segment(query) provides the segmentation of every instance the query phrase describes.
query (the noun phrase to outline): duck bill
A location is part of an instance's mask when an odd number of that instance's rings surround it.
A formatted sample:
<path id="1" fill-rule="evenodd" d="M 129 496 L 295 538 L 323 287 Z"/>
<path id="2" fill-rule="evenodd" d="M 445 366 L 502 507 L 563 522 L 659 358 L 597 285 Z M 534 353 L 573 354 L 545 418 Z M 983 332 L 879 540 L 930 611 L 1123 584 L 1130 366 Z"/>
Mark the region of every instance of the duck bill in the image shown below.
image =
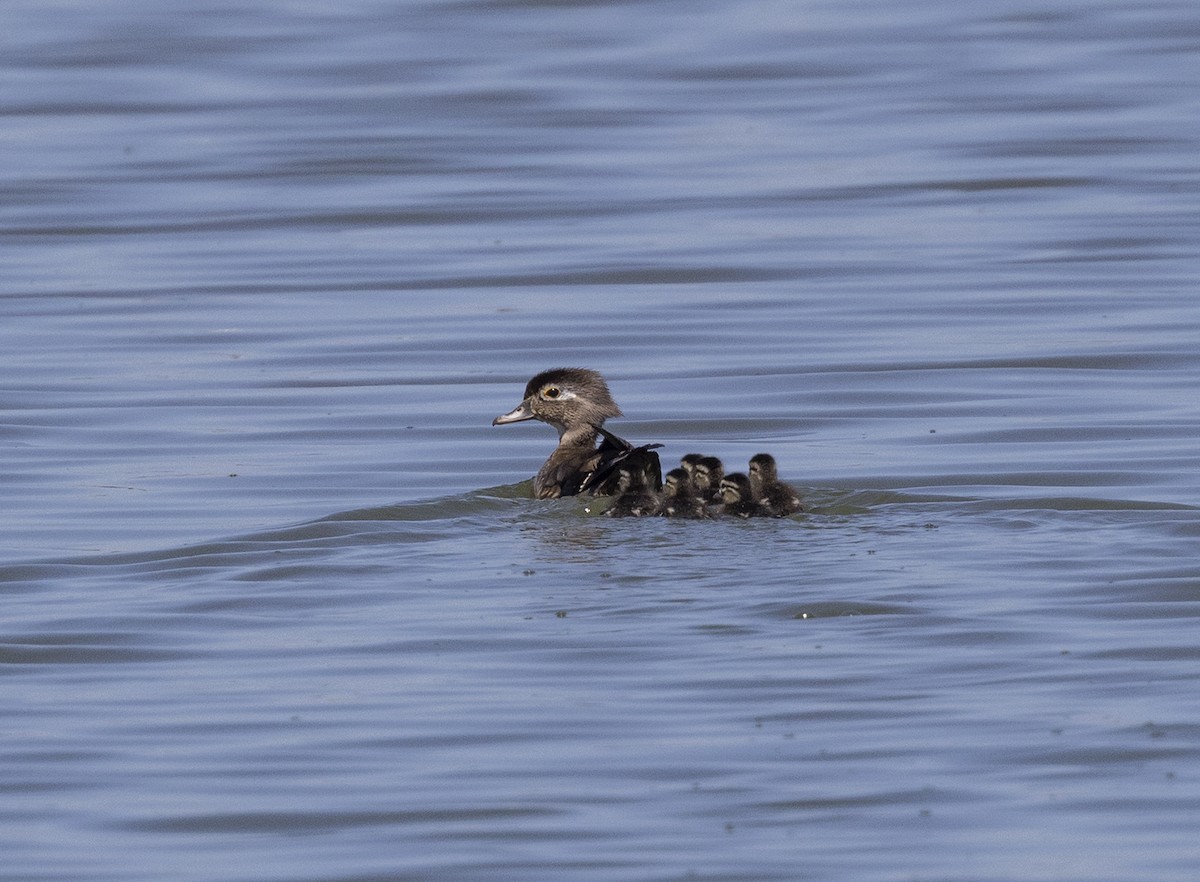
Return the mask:
<path id="1" fill-rule="evenodd" d="M 521 402 L 516 408 L 505 414 L 498 416 L 493 420 L 492 426 L 520 422 L 536 418 L 530 409 L 528 400 Z"/>

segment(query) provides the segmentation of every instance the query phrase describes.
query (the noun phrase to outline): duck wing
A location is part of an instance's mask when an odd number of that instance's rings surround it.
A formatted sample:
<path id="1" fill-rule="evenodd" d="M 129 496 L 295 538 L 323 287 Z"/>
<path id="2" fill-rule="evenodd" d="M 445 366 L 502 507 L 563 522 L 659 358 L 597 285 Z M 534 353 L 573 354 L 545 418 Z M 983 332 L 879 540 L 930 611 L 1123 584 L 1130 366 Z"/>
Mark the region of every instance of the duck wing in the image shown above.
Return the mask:
<path id="1" fill-rule="evenodd" d="M 663 446 L 657 443 L 636 446 L 601 427 L 596 427 L 604 440 L 596 450 L 597 460 L 591 472 L 583 478 L 577 492 L 598 495 L 611 495 L 616 492 L 618 466 L 625 464 L 636 474 L 646 475 L 646 486 L 658 493 L 662 486 L 662 473 L 660 460 L 655 450 Z"/>
<path id="2" fill-rule="evenodd" d="M 601 461 L 601 452 L 590 445 L 559 447 L 551 455 L 540 469 L 534 480 L 534 498 L 549 499 L 575 495 L 582 491 L 587 482 L 595 472 Z"/>

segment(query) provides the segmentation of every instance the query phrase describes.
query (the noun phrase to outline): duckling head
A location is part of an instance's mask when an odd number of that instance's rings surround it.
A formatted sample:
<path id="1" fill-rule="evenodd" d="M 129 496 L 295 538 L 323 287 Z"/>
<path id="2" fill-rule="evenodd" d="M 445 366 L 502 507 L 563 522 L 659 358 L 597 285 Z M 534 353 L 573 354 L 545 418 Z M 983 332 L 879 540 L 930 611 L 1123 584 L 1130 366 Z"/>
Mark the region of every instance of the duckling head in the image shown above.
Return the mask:
<path id="1" fill-rule="evenodd" d="M 777 481 L 777 471 L 775 459 L 768 453 L 758 453 L 749 460 L 749 479 L 755 494 L 761 494 L 764 487 Z"/>
<path id="2" fill-rule="evenodd" d="M 749 478 L 744 473 L 733 473 L 724 477 L 719 486 L 721 497 L 726 504 L 734 504 L 751 498 L 752 492 Z"/>
<path id="3" fill-rule="evenodd" d="M 602 376 L 596 371 L 580 368 L 557 368 L 542 372 L 532 378 L 526 386 L 524 398 L 513 410 L 494 419 L 492 425 L 500 425 L 536 419 L 551 425 L 559 432 L 560 442 L 569 434 L 588 435 L 589 442 L 606 419 L 622 415 Z"/>
<path id="4" fill-rule="evenodd" d="M 663 491 L 665 496 L 674 497 L 678 496 L 681 492 L 686 493 L 690 486 L 689 477 L 687 471 L 683 468 L 677 468 L 669 471 L 664 477 L 664 482 Z"/>
<path id="5" fill-rule="evenodd" d="M 691 475 L 693 485 L 699 495 L 707 499 L 716 495 L 724 474 L 723 464 L 719 458 L 712 456 L 703 456 L 695 463 Z"/>
<path id="6" fill-rule="evenodd" d="M 616 489 L 618 495 L 626 493 L 635 486 L 635 474 L 634 470 L 627 466 L 622 465 L 618 469 L 618 475 Z"/>

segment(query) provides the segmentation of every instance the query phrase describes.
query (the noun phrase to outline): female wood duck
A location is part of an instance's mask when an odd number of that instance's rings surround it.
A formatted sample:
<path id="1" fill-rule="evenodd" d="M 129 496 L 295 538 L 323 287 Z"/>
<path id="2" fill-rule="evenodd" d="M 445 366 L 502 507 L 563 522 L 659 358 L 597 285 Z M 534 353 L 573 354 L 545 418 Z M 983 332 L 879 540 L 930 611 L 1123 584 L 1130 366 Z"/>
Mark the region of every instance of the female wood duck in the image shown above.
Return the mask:
<path id="1" fill-rule="evenodd" d="M 685 468 L 677 468 L 669 471 L 664 478 L 661 506 L 661 514 L 667 517 L 694 519 L 701 519 L 709 517 L 706 504 L 695 492 Z"/>
<path id="2" fill-rule="evenodd" d="M 631 469 L 631 476 L 639 472 L 647 476 L 647 485 L 656 492 L 662 487 L 661 469 L 655 443 L 636 447 L 601 427 L 606 419 L 622 415 L 601 375 L 595 371 L 579 368 L 556 368 L 539 373 L 528 382 L 522 402 L 511 411 L 495 418 L 492 424 L 498 426 L 537 418 L 559 431 L 559 444 L 534 478 L 533 494 L 535 498 L 555 498 L 583 493 L 610 495 L 620 492 L 618 466 L 624 463 Z"/>
<path id="3" fill-rule="evenodd" d="M 758 453 L 749 460 L 749 480 L 754 497 L 772 517 L 786 517 L 803 510 L 802 500 L 797 492 L 791 487 L 778 479 L 775 459 L 769 453 Z"/>
<path id="4" fill-rule="evenodd" d="M 743 518 L 747 518 L 767 515 L 766 509 L 754 498 L 749 477 L 742 473 L 733 473 L 726 476 L 720 483 L 721 496 L 723 501 L 722 514 Z"/>

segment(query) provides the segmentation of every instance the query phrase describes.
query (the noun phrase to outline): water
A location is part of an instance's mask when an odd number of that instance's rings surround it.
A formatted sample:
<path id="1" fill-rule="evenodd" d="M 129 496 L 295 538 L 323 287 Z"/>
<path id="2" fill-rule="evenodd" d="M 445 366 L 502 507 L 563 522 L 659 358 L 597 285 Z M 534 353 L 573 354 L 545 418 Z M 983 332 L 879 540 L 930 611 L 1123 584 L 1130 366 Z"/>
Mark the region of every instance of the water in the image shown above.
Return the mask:
<path id="1" fill-rule="evenodd" d="M 0 653 L 5 720 L 0 748 L 0 880 L 364 882 L 383 880 L 1190 880 L 1195 875 L 1199 796 L 1200 453 L 1197 169 L 1200 30 L 1191 4 L 870 2 L 549 4 L 508 2 L 190 4 L 17 2 L 4 6 L 0 197 Z M 626 415 L 612 427 L 633 440 L 663 442 L 666 462 L 698 449 L 737 465 L 766 449 L 810 502 L 806 515 L 782 521 L 688 523 L 598 518 L 584 500 L 530 501 L 527 482 L 555 440 L 545 425 L 491 426 L 537 371 L 563 363 L 601 369 Z"/>

